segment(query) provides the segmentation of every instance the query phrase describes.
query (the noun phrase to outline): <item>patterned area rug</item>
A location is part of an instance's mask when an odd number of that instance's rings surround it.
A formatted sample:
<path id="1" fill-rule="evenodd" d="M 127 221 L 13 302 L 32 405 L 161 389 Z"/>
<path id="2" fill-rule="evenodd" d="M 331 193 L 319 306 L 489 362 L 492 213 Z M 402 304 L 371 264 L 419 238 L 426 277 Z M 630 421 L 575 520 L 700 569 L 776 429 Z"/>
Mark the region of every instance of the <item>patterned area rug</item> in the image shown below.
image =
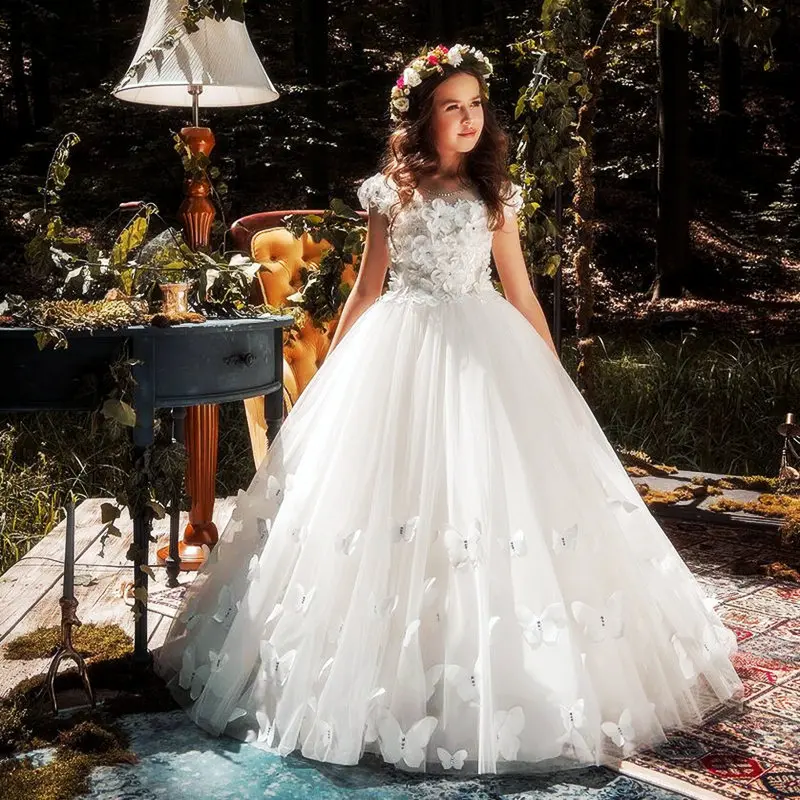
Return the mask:
<path id="1" fill-rule="evenodd" d="M 736 633 L 740 649 L 733 662 L 747 689 L 742 709 L 723 708 L 702 725 L 671 736 L 667 743 L 623 762 L 620 772 L 702 800 L 718 796 L 740 800 L 800 797 L 800 585 L 764 577 L 733 574 L 734 563 L 757 552 L 764 561 L 786 560 L 786 553 L 777 551 L 773 538 L 763 533 L 707 524 L 659 520 L 665 530 L 703 586 L 720 601 L 717 609 L 727 625 Z"/>

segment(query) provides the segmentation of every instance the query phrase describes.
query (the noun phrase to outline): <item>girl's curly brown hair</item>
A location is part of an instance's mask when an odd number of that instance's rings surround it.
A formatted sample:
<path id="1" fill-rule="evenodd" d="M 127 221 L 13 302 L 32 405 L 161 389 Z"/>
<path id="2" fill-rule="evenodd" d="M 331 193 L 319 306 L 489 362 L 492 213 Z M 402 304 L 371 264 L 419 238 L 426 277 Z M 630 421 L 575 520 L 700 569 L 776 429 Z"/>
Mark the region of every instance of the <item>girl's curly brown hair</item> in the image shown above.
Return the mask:
<path id="1" fill-rule="evenodd" d="M 504 201 L 509 199 L 512 187 L 509 181 L 507 163 L 509 145 L 508 136 L 500 126 L 488 99 L 486 83 L 482 75 L 472 67 L 455 67 L 443 64 L 443 73 L 429 77 L 413 88 L 409 96 L 409 109 L 390 134 L 381 162 L 381 172 L 394 180 L 400 200 L 390 217 L 390 229 L 399 210 L 409 204 L 422 176 L 433 174 L 438 167 L 438 157 L 430 125 L 433 112 L 433 96 L 437 87 L 452 75 L 461 72 L 471 74 L 478 80 L 484 111 L 484 125 L 478 142 L 461 162 L 459 178 L 473 182 L 486 205 L 490 231 L 502 227 L 504 215 Z"/>

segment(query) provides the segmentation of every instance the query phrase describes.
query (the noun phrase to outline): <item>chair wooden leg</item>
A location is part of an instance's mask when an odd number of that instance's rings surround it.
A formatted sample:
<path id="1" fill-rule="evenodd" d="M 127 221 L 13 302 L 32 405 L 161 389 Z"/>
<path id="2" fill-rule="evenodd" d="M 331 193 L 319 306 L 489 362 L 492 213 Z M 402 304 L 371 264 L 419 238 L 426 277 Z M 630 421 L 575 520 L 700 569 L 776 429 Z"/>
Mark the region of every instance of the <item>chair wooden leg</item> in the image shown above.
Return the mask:
<path id="1" fill-rule="evenodd" d="M 249 398 L 243 400 L 254 463 L 257 470 L 267 454 L 268 449 L 267 432 L 267 423 L 265 413 L 265 399 L 262 395 L 257 397 Z"/>

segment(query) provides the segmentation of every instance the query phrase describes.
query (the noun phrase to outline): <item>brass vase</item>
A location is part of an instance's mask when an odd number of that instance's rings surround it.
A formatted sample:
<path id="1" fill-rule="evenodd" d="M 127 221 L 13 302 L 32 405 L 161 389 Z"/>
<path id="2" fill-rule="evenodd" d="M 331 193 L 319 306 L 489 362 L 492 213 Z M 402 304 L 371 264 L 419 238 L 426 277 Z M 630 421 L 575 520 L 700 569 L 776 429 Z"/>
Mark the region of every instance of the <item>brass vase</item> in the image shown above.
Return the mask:
<path id="1" fill-rule="evenodd" d="M 159 287 L 162 293 L 161 313 L 168 316 L 172 316 L 189 312 L 189 308 L 188 297 L 191 286 L 191 282 L 172 282 L 168 283 L 159 283 Z"/>

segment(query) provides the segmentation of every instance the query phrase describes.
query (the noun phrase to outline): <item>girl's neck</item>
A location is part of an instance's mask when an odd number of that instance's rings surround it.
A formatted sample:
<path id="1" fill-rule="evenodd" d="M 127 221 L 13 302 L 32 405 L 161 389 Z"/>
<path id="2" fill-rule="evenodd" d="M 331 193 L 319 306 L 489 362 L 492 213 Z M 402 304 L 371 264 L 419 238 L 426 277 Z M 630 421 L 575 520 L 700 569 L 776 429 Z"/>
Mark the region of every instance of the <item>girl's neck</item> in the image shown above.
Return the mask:
<path id="1" fill-rule="evenodd" d="M 432 176 L 434 179 L 444 181 L 452 181 L 461 178 L 466 178 L 466 175 L 462 173 L 464 163 L 463 160 L 463 154 L 457 153 L 453 153 L 450 158 L 440 156 L 437 170 Z"/>

